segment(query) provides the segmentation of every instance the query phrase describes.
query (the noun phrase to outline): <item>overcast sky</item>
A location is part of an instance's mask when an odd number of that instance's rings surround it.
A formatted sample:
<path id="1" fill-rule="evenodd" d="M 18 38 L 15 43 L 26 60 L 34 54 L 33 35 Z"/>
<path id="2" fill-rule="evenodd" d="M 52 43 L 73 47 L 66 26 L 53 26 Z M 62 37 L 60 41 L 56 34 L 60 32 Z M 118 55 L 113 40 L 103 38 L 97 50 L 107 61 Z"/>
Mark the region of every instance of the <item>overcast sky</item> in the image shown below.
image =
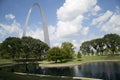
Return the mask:
<path id="1" fill-rule="evenodd" d="M 1 42 L 6 38 L 10 36 L 13 37 L 21 37 L 23 32 L 24 25 L 25 23 L 26 17 L 30 8 L 33 3 L 38 2 L 42 7 L 46 16 L 47 26 L 48 24 L 49 34 L 50 38 L 51 46 L 60 45 L 62 42 L 67 41 L 68 41 L 73 43 L 75 47 L 79 48 L 80 44 L 84 41 L 94 39 L 99 37 L 103 37 L 105 34 L 112 33 L 116 33 L 120 35 L 120 0 L 0 0 L 0 42 Z M 33 7 L 32 14 L 31 12 L 30 18 L 28 24 L 27 32 L 27 36 L 31 36 L 34 38 L 40 39 L 40 40 L 44 41 L 43 30 L 41 19 L 40 11 L 39 11 L 38 7 Z"/>

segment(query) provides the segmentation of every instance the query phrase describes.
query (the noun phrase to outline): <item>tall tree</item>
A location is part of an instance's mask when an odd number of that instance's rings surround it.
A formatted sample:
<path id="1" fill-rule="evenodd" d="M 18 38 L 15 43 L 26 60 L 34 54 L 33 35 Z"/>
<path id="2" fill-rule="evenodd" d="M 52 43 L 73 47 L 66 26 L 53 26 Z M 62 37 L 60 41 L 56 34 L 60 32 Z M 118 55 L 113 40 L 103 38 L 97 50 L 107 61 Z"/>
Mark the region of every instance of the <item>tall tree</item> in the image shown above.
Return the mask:
<path id="1" fill-rule="evenodd" d="M 1 42 L 0 44 L 0 58 L 2 58 L 2 52 L 1 54 L 2 49 L 1 46 Z"/>
<path id="2" fill-rule="evenodd" d="M 109 34 L 105 35 L 103 39 L 105 40 L 106 45 L 108 49 L 112 51 L 113 55 L 116 51 L 116 49 L 119 49 L 120 45 L 120 36 L 116 34 Z"/>
<path id="3" fill-rule="evenodd" d="M 73 55 L 75 51 L 74 52 L 74 47 L 72 43 L 68 42 L 63 42 L 61 46 L 61 50 L 62 48 L 64 52 L 65 50 L 66 59 L 72 59 L 73 57 Z"/>
<path id="4" fill-rule="evenodd" d="M 89 55 L 90 51 L 90 41 L 85 41 L 85 43 L 84 41 L 80 47 L 80 51 L 83 53 L 81 54 L 88 55 Z"/>
<path id="5" fill-rule="evenodd" d="M 23 50 L 25 54 L 25 58 L 33 57 L 38 58 L 40 59 L 42 54 L 43 56 L 47 51 L 49 48 L 49 46 L 45 43 L 37 39 L 33 39 L 32 37 L 24 37 L 23 36 L 22 41 Z"/>
<path id="6" fill-rule="evenodd" d="M 15 58 L 19 58 L 20 57 L 21 49 L 22 45 L 21 47 L 21 40 L 18 38 L 14 37 L 10 37 L 8 38 L 4 41 L 3 42 L 1 45 L 2 50 L 1 48 L 2 51 L 1 52 L 2 56 L 6 58 L 10 58 L 14 59 Z"/>
<path id="7" fill-rule="evenodd" d="M 56 63 L 59 59 L 62 63 L 62 58 L 61 49 L 58 47 L 54 47 L 50 49 L 49 49 L 46 56 L 46 59 L 50 61 L 55 61 Z"/>
<path id="8" fill-rule="evenodd" d="M 82 56 L 83 55 L 79 52 L 81 51 L 78 51 L 77 56 L 77 57 L 79 60 Z"/>
<path id="9" fill-rule="evenodd" d="M 103 38 L 98 38 L 93 40 L 95 44 L 94 47 L 94 48 L 98 54 L 99 56 L 99 54 L 102 55 L 103 55 L 103 53 L 105 49 L 104 50 L 105 44 L 105 42 Z"/>

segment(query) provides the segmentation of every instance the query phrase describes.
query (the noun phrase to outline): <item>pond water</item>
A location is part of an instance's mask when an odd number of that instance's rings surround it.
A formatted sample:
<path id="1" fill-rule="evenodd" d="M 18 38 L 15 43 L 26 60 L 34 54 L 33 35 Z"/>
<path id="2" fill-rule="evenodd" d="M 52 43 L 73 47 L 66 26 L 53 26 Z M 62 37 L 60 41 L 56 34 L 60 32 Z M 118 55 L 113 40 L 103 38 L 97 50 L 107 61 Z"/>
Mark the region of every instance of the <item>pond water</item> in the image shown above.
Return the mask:
<path id="1" fill-rule="evenodd" d="M 39 67 L 39 64 L 32 63 L 30 64 L 21 64 L 8 67 L 6 67 L 0 68 L 0 70 L 11 72 L 18 72 L 29 73 L 40 74 L 47 75 L 62 76 L 70 76 L 83 77 L 98 78 L 105 80 L 120 80 L 120 62 L 92 62 L 88 63 L 85 63 L 81 65 L 68 67 L 51 68 L 49 68 Z"/>

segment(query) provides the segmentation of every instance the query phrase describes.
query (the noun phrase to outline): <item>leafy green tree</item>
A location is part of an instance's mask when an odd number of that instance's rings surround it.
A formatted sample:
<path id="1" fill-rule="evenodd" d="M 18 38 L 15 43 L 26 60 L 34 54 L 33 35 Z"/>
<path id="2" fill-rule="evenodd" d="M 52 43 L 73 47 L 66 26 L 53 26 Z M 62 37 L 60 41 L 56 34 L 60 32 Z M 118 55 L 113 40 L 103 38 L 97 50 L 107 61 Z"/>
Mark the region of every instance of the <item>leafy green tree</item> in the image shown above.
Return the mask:
<path id="1" fill-rule="evenodd" d="M 80 47 L 80 51 L 82 51 L 82 54 L 86 55 L 87 54 L 88 55 L 92 53 L 96 53 L 96 55 L 106 55 L 112 52 L 114 54 L 118 52 L 120 52 L 120 36 L 116 34 L 106 34 L 103 38 L 99 38 L 88 41 L 83 42 L 81 46 Z M 105 53 L 106 52 L 108 53 Z"/>
<path id="2" fill-rule="evenodd" d="M 23 48 L 23 53 L 24 53 L 23 57 L 26 58 L 26 59 L 31 57 L 32 55 L 33 57 L 32 49 L 33 51 L 33 46 L 32 45 L 33 39 L 30 37 L 23 37 L 22 40 L 22 48 L 23 46 L 22 50 Z"/>
<path id="3" fill-rule="evenodd" d="M 2 52 L 1 54 L 2 49 L 1 46 L 1 42 L 0 44 L 0 58 L 2 58 Z"/>
<path id="4" fill-rule="evenodd" d="M 104 54 L 107 55 L 109 55 L 110 54 L 110 50 L 107 48 L 105 48 Z"/>
<path id="5" fill-rule="evenodd" d="M 85 41 L 85 43 L 84 41 L 80 47 L 80 51 L 81 51 L 83 55 L 89 55 L 90 51 L 90 41 Z"/>
<path id="6" fill-rule="evenodd" d="M 101 54 L 99 55 L 105 55 L 102 53 L 106 50 L 104 49 L 105 45 L 105 42 L 103 38 L 99 38 L 94 40 L 96 41 L 95 42 L 97 46 L 97 48 L 95 48 L 96 52 Z"/>
<path id="7" fill-rule="evenodd" d="M 95 52 L 94 50 L 95 55 L 100 55 L 98 54 L 99 52 L 99 42 L 98 44 L 99 40 L 100 39 L 95 39 L 91 40 L 91 46 L 94 48 Z"/>
<path id="8" fill-rule="evenodd" d="M 58 60 L 62 62 L 63 57 L 62 59 L 61 49 L 58 47 L 54 47 L 50 49 L 49 49 L 46 56 L 46 59 L 50 61 L 54 61 L 57 62 Z"/>
<path id="9" fill-rule="evenodd" d="M 20 57 L 21 49 L 22 45 L 21 47 L 21 40 L 18 38 L 14 37 L 10 37 L 8 38 L 4 41 L 2 42 L 1 47 L 1 54 L 3 58 L 10 58 L 14 59 L 15 58 L 19 58 Z"/>
<path id="10" fill-rule="evenodd" d="M 79 52 L 81 51 L 78 51 L 77 56 L 77 57 L 79 60 L 82 56 L 83 55 Z"/>
<path id="11" fill-rule="evenodd" d="M 34 47 L 34 52 L 33 52 L 35 55 L 35 57 L 40 59 L 45 56 L 49 48 L 49 46 L 41 41 L 40 41 L 36 39 L 35 41 L 36 43 L 32 45 L 36 47 Z"/>
<path id="12" fill-rule="evenodd" d="M 23 51 L 25 55 L 23 56 L 27 59 L 28 58 L 37 58 L 41 59 L 42 55 L 45 55 L 47 51 L 49 48 L 49 46 L 45 43 L 37 39 L 33 39 L 32 37 L 23 37 L 22 40 Z"/>
<path id="13" fill-rule="evenodd" d="M 10 38 L 6 38 L 0 45 L 0 56 L 3 58 L 10 58 L 15 59 L 24 58 L 28 59 L 26 58 L 34 58 L 39 59 L 37 58 L 41 59 L 41 55 L 47 54 L 46 53 L 49 48 L 49 46 L 45 43 L 37 39 L 35 39 L 31 37 L 23 37 L 22 39 L 14 37 L 8 37 Z"/>
<path id="14" fill-rule="evenodd" d="M 108 34 L 106 35 L 105 35 L 103 39 L 105 40 L 106 45 L 109 50 L 111 50 L 114 55 L 115 53 L 117 48 L 118 49 L 119 49 L 120 45 L 120 36 L 116 34 Z M 118 50 L 118 51 L 119 51 L 120 50 Z"/>
<path id="15" fill-rule="evenodd" d="M 72 59 L 75 51 L 74 52 L 74 47 L 72 43 L 68 42 L 63 42 L 61 46 L 61 48 L 65 53 L 64 54 L 67 60 L 68 59 Z"/>

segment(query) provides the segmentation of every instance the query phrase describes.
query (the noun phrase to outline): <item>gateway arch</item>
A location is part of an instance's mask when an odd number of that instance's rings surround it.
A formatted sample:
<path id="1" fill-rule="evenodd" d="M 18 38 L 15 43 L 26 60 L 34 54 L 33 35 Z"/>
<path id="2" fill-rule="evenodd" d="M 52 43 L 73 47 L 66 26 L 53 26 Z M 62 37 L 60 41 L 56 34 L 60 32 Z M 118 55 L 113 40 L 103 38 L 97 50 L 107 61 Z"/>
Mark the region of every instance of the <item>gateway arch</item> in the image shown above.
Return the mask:
<path id="1" fill-rule="evenodd" d="M 33 7 L 37 6 L 38 7 L 41 14 L 42 22 L 44 34 L 44 40 L 47 45 L 50 46 L 50 42 L 49 37 L 48 29 L 45 17 L 43 10 L 39 3 L 34 3 L 29 10 L 28 15 L 27 13 L 27 18 L 26 19 L 24 28 L 23 33 L 23 38 L 26 34 L 26 32 L 29 19 L 30 15 L 32 11 Z"/>

